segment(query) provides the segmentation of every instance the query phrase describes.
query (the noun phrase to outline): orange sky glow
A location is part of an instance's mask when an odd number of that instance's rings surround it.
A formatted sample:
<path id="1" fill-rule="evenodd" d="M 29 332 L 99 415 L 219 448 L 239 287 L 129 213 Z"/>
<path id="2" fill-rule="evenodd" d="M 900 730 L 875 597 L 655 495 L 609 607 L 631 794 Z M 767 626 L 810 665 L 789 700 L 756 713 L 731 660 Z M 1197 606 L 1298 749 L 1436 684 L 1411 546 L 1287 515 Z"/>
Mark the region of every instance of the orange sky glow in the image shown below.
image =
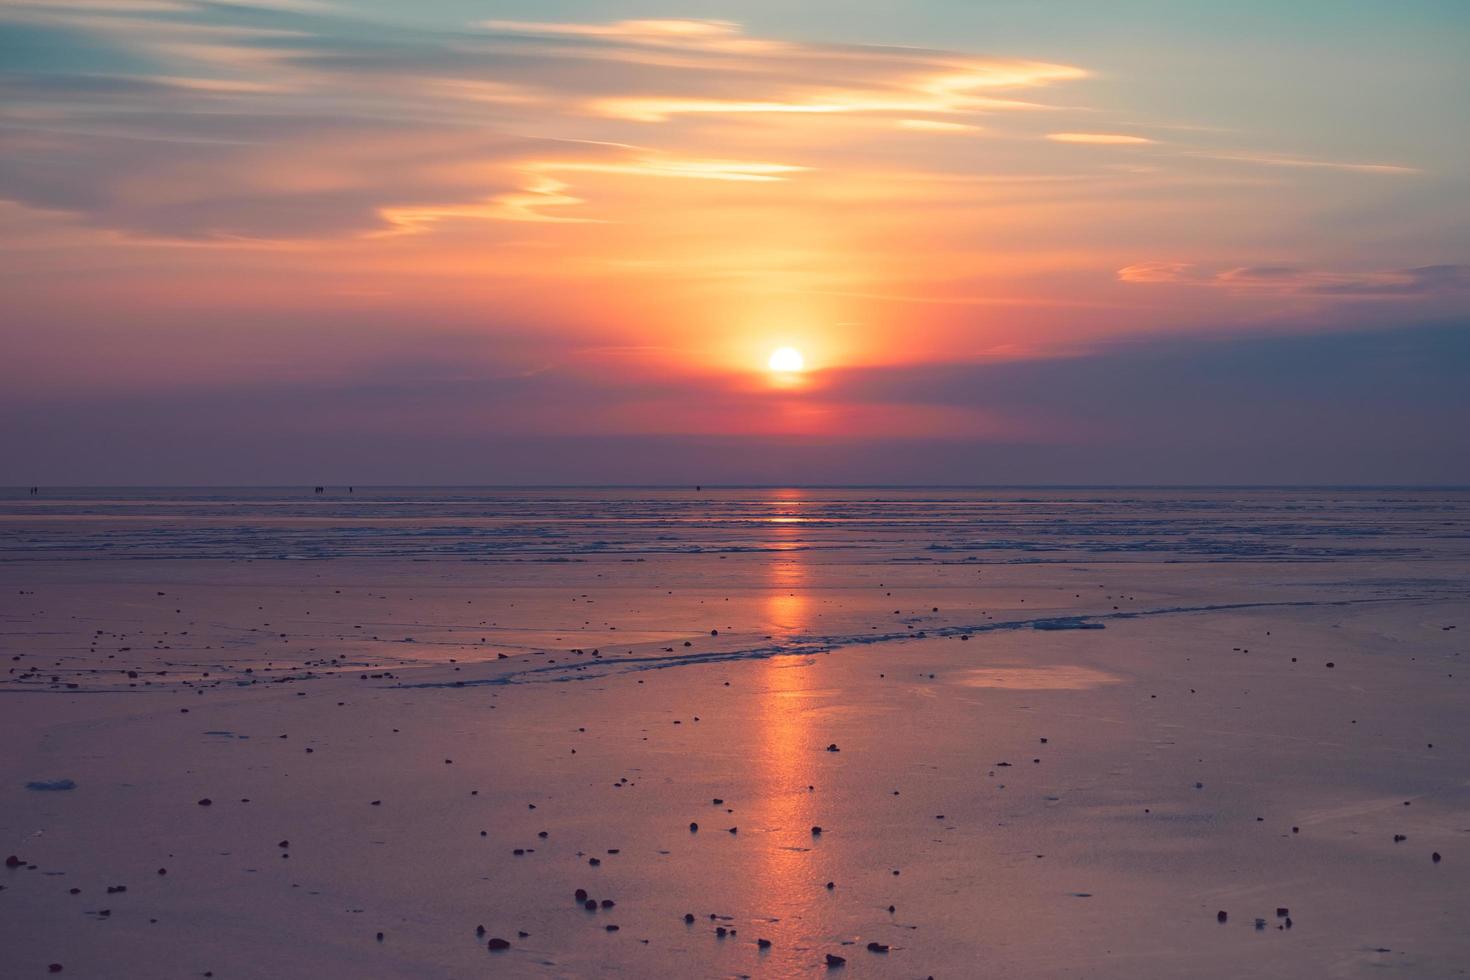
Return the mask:
<path id="1" fill-rule="evenodd" d="M 0 143 L 0 225 L 11 352 L 3 381 L 15 397 L 135 398 L 281 386 L 365 389 L 382 382 L 526 388 L 528 400 L 454 412 L 441 399 L 386 396 L 376 425 L 521 435 L 656 434 L 1060 441 L 1095 437 L 1093 421 L 1069 411 L 959 399 L 882 401 L 873 373 L 1077 359 L 1155 340 L 1312 333 L 1459 316 L 1466 298 L 1463 163 L 1430 125 L 1404 122 L 1389 141 L 1344 128 L 1314 131 L 1304 103 L 1238 105 L 1230 85 L 1191 81 L 1193 98 L 1169 102 L 1167 64 L 1131 65 L 1114 45 L 1016 44 L 958 31 L 943 45 L 921 34 L 884 43 L 724 19 L 483 17 L 391 26 L 371 5 L 3 2 L 0 24 L 20 37 L 47 37 L 53 63 L 9 69 Z M 798 377 L 773 377 L 765 362 L 781 346 L 799 348 L 808 368 Z M 1279 69 L 1306 78 L 1329 70 L 1306 55 Z"/>

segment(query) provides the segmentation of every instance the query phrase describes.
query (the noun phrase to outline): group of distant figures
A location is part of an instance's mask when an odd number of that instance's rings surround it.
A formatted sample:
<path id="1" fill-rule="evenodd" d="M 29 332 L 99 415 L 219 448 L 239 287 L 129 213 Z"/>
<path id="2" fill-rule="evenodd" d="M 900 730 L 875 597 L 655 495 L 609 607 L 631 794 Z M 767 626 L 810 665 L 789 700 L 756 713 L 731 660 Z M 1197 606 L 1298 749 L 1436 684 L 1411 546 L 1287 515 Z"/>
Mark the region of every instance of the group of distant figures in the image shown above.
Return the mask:
<path id="1" fill-rule="evenodd" d="M 31 496 L 39 496 L 39 487 L 33 486 L 28 488 L 28 494 Z M 315 486 L 314 493 L 318 495 L 324 494 L 327 489 L 323 486 Z M 349 485 L 347 493 L 352 494 L 355 488 Z"/>

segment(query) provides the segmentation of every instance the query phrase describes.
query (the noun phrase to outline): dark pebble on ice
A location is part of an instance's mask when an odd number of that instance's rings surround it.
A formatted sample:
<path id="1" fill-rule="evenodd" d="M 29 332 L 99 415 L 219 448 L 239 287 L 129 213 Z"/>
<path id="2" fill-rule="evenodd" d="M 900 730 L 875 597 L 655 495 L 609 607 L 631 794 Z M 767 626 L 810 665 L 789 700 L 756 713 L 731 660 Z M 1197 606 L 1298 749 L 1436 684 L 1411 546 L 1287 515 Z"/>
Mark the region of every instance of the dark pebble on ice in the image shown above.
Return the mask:
<path id="1" fill-rule="evenodd" d="M 695 822 L 691 822 L 689 825 L 690 832 L 697 832 L 699 828 L 698 824 Z"/>
<path id="2" fill-rule="evenodd" d="M 812 835 L 817 836 L 821 835 L 823 833 L 823 829 L 820 825 L 816 825 L 811 828 Z"/>
<path id="3" fill-rule="evenodd" d="M 73 780 L 64 778 L 55 780 L 39 780 L 27 782 L 24 788 L 34 791 L 68 791 L 76 788 L 76 784 Z"/>
<path id="4" fill-rule="evenodd" d="M 773 944 L 770 940 L 758 937 L 757 942 L 758 947 L 762 949 L 770 948 Z"/>
<path id="5" fill-rule="evenodd" d="M 866 947 L 868 951 L 876 953 L 887 953 L 890 949 L 889 945 L 876 942 L 869 942 Z"/>
<path id="6" fill-rule="evenodd" d="M 1433 852 L 1431 856 L 1432 862 L 1436 864 L 1441 862 L 1442 858 L 1439 852 Z"/>
<path id="7" fill-rule="evenodd" d="M 826 751 L 831 752 L 839 752 L 840 750 L 836 743 L 832 743 L 827 746 Z"/>
<path id="8" fill-rule="evenodd" d="M 615 924 L 609 924 L 604 927 L 607 932 L 614 932 L 619 931 L 620 927 Z"/>
<path id="9" fill-rule="evenodd" d="M 684 916 L 684 922 L 687 924 L 692 924 L 695 920 L 695 916 L 691 913 L 686 913 Z"/>
<path id="10" fill-rule="evenodd" d="M 600 904 L 601 908 L 608 909 L 615 907 L 615 901 L 610 899 L 603 899 Z"/>
<path id="11" fill-rule="evenodd" d="M 8 856 L 5 862 L 5 867 L 13 869 L 19 867 L 24 863 L 17 855 L 13 855 Z"/>
<path id="12" fill-rule="evenodd" d="M 499 937 L 492 937 L 487 944 L 487 948 L 492 951 L 498 951 L 508 949 L 511 945 L 509 941 Z"/>
<path id="13" fill-rule="evenodd" d="M 828 953 L 825 958 L 826 965 L 830 968 L 840 967 L 845 965 L 846 961 L 844 957 Z"/>
<path id="14" fill-rule="evenodd" d="M 486 931 L 484 925 L 477 925 L 475 931 L 476 937 L 483 937 Z"/>
<path id="15" fill-rule="evenodd" d="M 588 893 L 585 889 L 579 888 L 575 892 L 575 900 L 578 902 L 585 902 L 588 897 Z"/>
<path id="16" fill-rule="evenodd" d="M 201 799 L 197 801 L 197 805 L 202 806 L 212 806 L 212 800 L 206 797 Z"/>
<path id="17" fill-rule="evenodd" d="M 1224 910 L 1217 911 L 1217 922 L 1224 923 L 1228 920 L 1228 913 Z"/>
<path id="18" fill-rule="evenodd" d="M 597 907 L 597 902 L 593 899 L 589 898 L 583 901 L 583 908 L 588 911 L 596 911 Z"/>

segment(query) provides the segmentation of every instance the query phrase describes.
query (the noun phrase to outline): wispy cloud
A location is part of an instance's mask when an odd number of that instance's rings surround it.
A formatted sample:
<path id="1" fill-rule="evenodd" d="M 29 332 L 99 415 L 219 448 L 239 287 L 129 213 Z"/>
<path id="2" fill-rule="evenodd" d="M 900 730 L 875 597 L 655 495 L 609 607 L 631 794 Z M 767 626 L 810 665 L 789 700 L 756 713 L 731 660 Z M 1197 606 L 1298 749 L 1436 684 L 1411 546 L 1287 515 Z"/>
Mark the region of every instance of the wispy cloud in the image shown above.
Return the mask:
<path id="1" fill-rule="evenodd" d="M 1215 160 L 1271 167 L 1321 169 L 1373 174 L 1400 175 L 1413 175 L 1423 173 L 1419 168 L 1406 165 L 1325 160 L 1267 154 L 1235 153 L 1226 153 L 1206 151 L 1188 151 L 1186 155 Z"/>
<path id="2" fill-rule="evenodd" d="M 1057 132 L 1047 134 L 1047 139 L 1055 142 L 1081 144 L 1108 145 L 1141 145 L 1154 144 L 1156 140 L 1134 135 L 1114 133 L 1080 132 Z"/>
<path id="3" fill-rule="evenodd" d="M 609 220 L 579 213 L 587 198 L 573 186 L 582 174 L 729 182 L 756 186 L 794 178 L 811 168 L 804 160 L 747 158 L 690 142 L 681 132 L 643 150 L 660 123 L 686 117 L 805 116 L 901 116 L 904 131 L 979 133 L 974 117 L 1033 105 L 1018 95 L 1087 76 L 1076 66 L 911 48 L 807 43 L 753 36 L 729 21 L 666 19 L 573 24 L 493 19 L 454 33 L 380 25 L 310 2 L 221 4 L 197 0 L 9 2 L 0 5 L 0 30 L 45 31 L 50 46 L 78 52 L 39 69 L 1 71 L 0 196 L 36 208 L 74 212 L 85 222 L 151 239 L 294 239 L 426 229 L 452 218 L 567 223 Z"/>
<path id="4" fill-rule="evenodd" d="M 1470 266 L 1450 264 L 1434 265 L 1394 270 L 1335 271 L 1283 265 L 1241 266 L 1214 270 L 1183 262 L 1156 261 L 1139 263 L 1119 269 L 1116 276 L 1120 281 L 1137 284 L 1180 284 L 1237 291 L 1351 297 L 1392 297 L 1450 293 L 1470 290 Z"/>

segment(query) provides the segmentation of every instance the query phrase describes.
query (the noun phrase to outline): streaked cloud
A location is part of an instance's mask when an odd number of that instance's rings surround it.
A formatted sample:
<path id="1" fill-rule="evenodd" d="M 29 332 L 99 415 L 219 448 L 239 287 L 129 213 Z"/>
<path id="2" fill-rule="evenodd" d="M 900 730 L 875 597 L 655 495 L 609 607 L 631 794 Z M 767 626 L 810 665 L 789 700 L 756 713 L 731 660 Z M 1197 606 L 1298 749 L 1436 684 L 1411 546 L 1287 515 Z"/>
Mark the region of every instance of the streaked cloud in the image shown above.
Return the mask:
<path id="1" fill-rule="evenodd" d="M 899 120 L 896 124 L 898 128 L 918 132 L 961 134 L 981 132 L 983 127 L 972 124 L 955 122 L 946 120 L 908 118 Z"/>
<path id="2" fill-rule="evenodd" d="M 1117 271 L 1119 281 L 1138 284 L 1181 284 L 1239 291 L 1350 297 L 1376 297 L 1413 296 L 1470 291 L 1470 266 L 1447 264 L 1391 270 L 1336 271 L 1281 265 L 1243 266 L 1214 270 L 1182 262 L 1144 262 L 1122 268 Z"/>
<path id="3" fill-rule="evenodd" d="M 1146 145 L 1158 142 L 1152 139 L 1134 135 L 1114 133 L 1080 132 L 1057 132 L 1047 134 L 1047 139 L 1055 142 L 1081 144 L 1108 145 Z"/>
<path id="4" fill-rule="evenodd" d="M 1189 151 L 1188 155 L 1215 160 L 1272 167 L 1334 170 L 1370 174 L 1398 175 L 1403 176 L 1423 173 L 1419 168 L 1398 164 L 1349 162 L 1314 159 L 1267 154 L 1229 153 L 1198 151 Z"/>
<path id="5" fill-rule="evenodd" d="M 1077 66 L 912 48 L 810 43 L 752 36 L 730 21 L 664 19 L 585 23 L 491 20 L 452 34 L 382 25 L 312 3 L 219 4 L 198 0 L 164 2 L 15 4 L 0 7 L 0 28 L 46 30 L 53 43 L 108 52 L 72 69 L 0 73 L 7 104 L 0 112 L 0 195 L 28 206 L 74 212 L 86 222 L 149 239 L 299 239 L 429 228 L 452 218 L 567 223 L 603 222 L 617 219 L 576 213 L 592 201 L 575 187 L 584 174 L 760 183 L 789 179 L 814 168 L 807 160 L 743 159 L 691 144 L 682 133 L 651 147 L 649 124 L 682 118 L 782 115 L 951 117 L 898 124 L 907 131 L 981 132 L 974 117 L 1034 106 L 1017 95 L 1088 76 Z"/>

